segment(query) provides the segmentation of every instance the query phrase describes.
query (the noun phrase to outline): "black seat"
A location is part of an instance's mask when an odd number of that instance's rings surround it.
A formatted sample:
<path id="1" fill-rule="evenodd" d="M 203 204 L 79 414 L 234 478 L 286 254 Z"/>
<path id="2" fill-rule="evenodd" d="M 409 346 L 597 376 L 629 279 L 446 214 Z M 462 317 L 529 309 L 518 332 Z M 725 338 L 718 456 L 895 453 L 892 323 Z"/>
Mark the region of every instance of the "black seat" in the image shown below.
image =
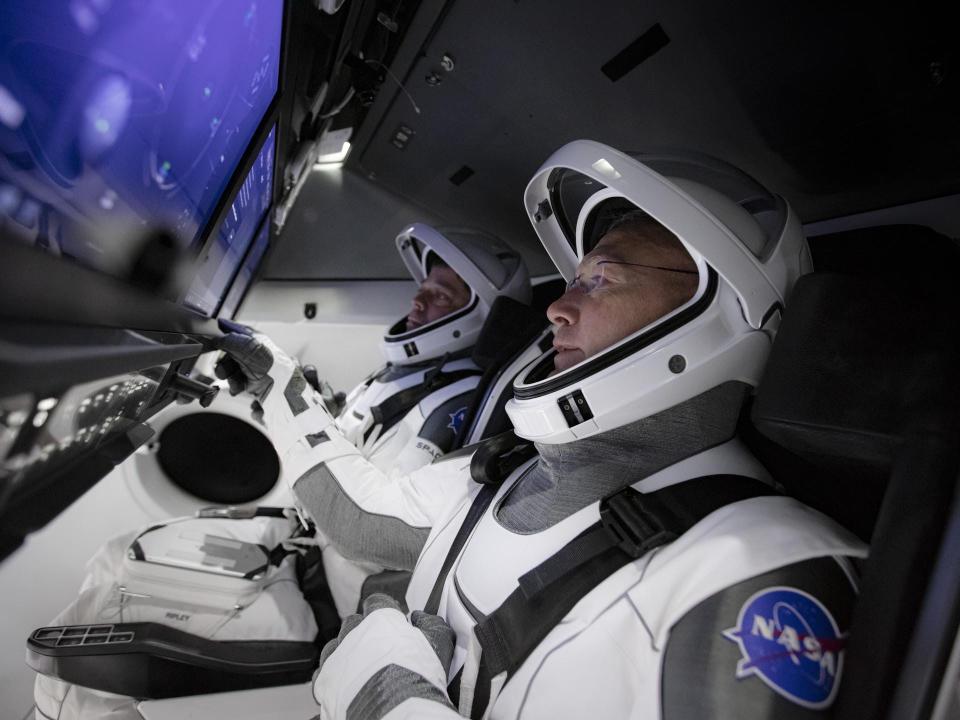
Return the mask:
<path id="1" fill-rule="evenodd" d="M 475 391 L 474 399 L 467 411 L 456 440 L 455 447 L 459 447 L 466 443 L 492 437 L 512 427 L 504 410 L 505 402 L 512 394 L 512 376 L 519 368 L 515 367 L 517 359 L 546 328 L 548 324 L 543 311 L 501 295 L 493 304 L 473 351 L 472 358 L 484 371 Z M 506 384 L 497 382 L 509 373 Z M 482 413 L 492 403 L 492 412 Z M 483 427 L 477 427 L 482 419 Z"/>
<path id="2" fill-rule="evenodd" d="M 840 522 L 870 542 L 870 556 L 863 566 L 860 600 L 854 615 L 834 717 L 843 718 L 927 717 L 960 620 L 960 585 L 955 551 L 945 551 L 945 542 L 960 543 L 950 528 L 960 529 L 960 514 L 954 507 L 960 463 L 960 316 L 952 285 L 943 281 L 960 266 L 956 243 L 925 229 L 896 227 L 834 236 L 832 242 L 852 244 L 838 249 L 820 240 L 821 265 L 846 272 L 818 272 L 800 279 L 794 291 L 754 405 L 748 442 L 789 493 Z"/>

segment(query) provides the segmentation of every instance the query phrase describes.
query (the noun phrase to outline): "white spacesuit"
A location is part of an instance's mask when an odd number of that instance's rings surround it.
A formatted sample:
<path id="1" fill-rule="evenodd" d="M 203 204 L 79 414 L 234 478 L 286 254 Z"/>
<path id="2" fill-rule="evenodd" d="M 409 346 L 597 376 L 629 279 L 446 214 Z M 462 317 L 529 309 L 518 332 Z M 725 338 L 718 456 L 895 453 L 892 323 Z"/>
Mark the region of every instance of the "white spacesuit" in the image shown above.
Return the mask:
<path id="1" fill-rule="evenodd" d="M 406 315 L 390 326 L 380 345 L 387 364 L 350 392 L 335 421 L 340 434 L 360 449 L 362 453 L 378 470 L 403 474 L 427 464 L 454 448 L 463 414 L 470 403 L 481 372 L 469 355 L 497 297 L 507 297 L 525 304 L 530 302 L 529 276 L 521 258 L 495 238 L 473 229 L 444 228 L 442 232 L 419 222 L 405 228 L 396 238 L 397 250 L 419 288 L 429 276 L 431 259 L 438 256 L 468 286 L 470 293 L 464 306 L 412 329 Z"/>
<path id="2" fill-rule="evenodd" d="M 354 445 L 325 429 L 333 424 L 315 395 L 272 393 L 262 402 L 269 425 L 288 428 L 277 448 L 303 510 L 341 554 L 369 553 L 385 567 L 414 567 L 406 599 L 410 616 L 384 595 L 374 594 L 325 649 L 313 689 L 323 718 L 480 717 L 788 717 L 830 707 L 842 677 L 844 641 L 857 588 L 850 559 L 865 556 L 864 545 L 824 516 L 777 492 L 775 484 L 735 436 L 743 400 L 757 384 L 793 283 L 811 264 L 797 221 L 786 204 L 731 168 L 708 160 L 640 159 L 582 140 L 558 150 L 529 185 L 525 201 L 536 230 L 571 288 L 548 312 L 557 330 L 555 345 L 518 376 L 508 411 L 519 435 L 534 441 L 540 456 L 498 476 L 512 454 L 509 448 L 486 463 L 484 445 L 471 456 L 452 456 L 386 483 L 373 472 L 355 472 L 362 458 Z M 283 389 L 297 373 L 288 359 L 276 352 L 268 375 Z M 234 337 L 236 357 L 262 349 Z"/>
<path id="3" fill-rule="evenodd" d="M 261 401 L 263 423 L 281 460 L 281 475 L 292 489 L 306 469 L 298 453 L 331 455 L 327 487 L 313 487 L 307 497 L 329 511 L 316 534 L 299 528 L 304 512 L 271 513 L 251 518 L 206 517 L 184 518 L 112 539 L 91 559 L 79 597 L 50 624 L 157 621 L 209 639 L 314 640 L 318 630 L 313 611 L 297 587 L 296 547 L 320 545 L 329 589 L 341 615 L 355 610 L 365 579 L 386 569 L 410 571 L 429 529 L 419 513 L 406 511 L 402 504 L 388 507 L 402 537 L 354 535 L 354 513 L 383 513 L 385 499 L 404 492 L 407 474 L 456 447 L 461 426 L 482 372 L 469 355 L 494 302 L 501 295 L 526 304 L 530 298 L 529 276 L 519 256 L 490 236 L 471 230 L 447 229 L 442 233 L 424 224 L 406 227 L 396 239 L 397 248 L 419 287 L 427 281 L 434 255 L 462 279 L 470 292 L 465 306 L 411 329 L 406 316 L 397 321 L 384 336 L 383 348 L 388 364 L 351 392 L 337 417 L 332 417 L 320 396 L 309 386 L 296 363 L 266 338 L 254 341 L 244 334 L 227 337 L 228 362 L 218 367 L 218 374 L 236 389 L 244 387 Z M 130 699 L 92 691 L 40 675 L 35 690 L 38 717 L 95 717 L 108 713 L 137 717 Z M 232 343 L 252 343 L 252 350 Z M 317 507 L 308 514 L 321 517 Z"/>
<path id="4" fill-rule="evenodd" d="M 497 239 L 475 230 L 445 228 L 441 232 L 421 223 L 406 227 L 396 238 L 397 249 L 414 280 L 422 286 L 430 271 L 431 253 L 439 257 L 465 282 L 471 294 L 463 307 L 416 328 L 408 328 L 408 317 L 400 318 L 385 334 L 382 347 L 388 365 L 351 392 L 335 421 L 339 433 L 329 433 L 329 452 L 339 453 L 327 466 L 332 474 L 325 483 L 302 482 L 299 474 L 285 472 L 300 504 L 310 509 L 310 517 L 317 518 L 325 572 L 336 607 L 342 616 L 355 611 L 366 581 L 372 577 L 383 577 L 402 592 L 409 574 L 383 574 L 384 569 L 410 571 L 428 531 L 420 514 L 405 512 L 403 503 L 389 504 L 394 493 L 403 494 L 407 474 L 456 448 L 465 416 L 482 373 L 469 355 L 496 299 L 503 296 L 527 305 L 531 294 L 528 272 L 521 258 Z M 360 534 L 353 531 L 363 525 L 347 519 L 354 513 L 391 517 L 395 533 Z M 356 446 L 360 452 L 356 455 L 345 442 Z M 317 456 L 328 457 L 321 448 Z"/>
<path id="5" fill-rule="evenodd" d="M 411 618 L 376 595 L 325 649 L 314 689 L 323 718 L 581 718 L 802 717 L 831 706 L 842 677 L 844 641 L 857 588 L 851 560 L 867 554 L 863 544 L 831 520 L 776 491 L 776 486 L 736 437 L 737 417 L 748 392 L 757 385 L 794 281 L 811 266 L 799 223 L 786 203 L 731 167 L 707 158 L 632 157 L 594 142 L 575 141 L 556 152 L 529 183 L 524 201 L 535 228 L 571 289 L 547 311 L 557 328 L 555 347 L 519 375 L 508 411 L 518 435 L 535 441 L 540 456 L 513 471 L 499 486 L 471 483 L 456 460 L 430 467 L 463 478 L 461 498 L 447 497 L 447 509 L 436 516 L 406 595 Z M 588 342 L 625 317 L 640 316 L 683 282 L 690 291 L 655 317 L 599 347 Z M 654 226 L 666 227 L 685 252 L 669 250 Z M 596 321 L 588 333 L 573 332 L 588 319 Z M 626 226 L 610 220 L 632 215 Z"/>

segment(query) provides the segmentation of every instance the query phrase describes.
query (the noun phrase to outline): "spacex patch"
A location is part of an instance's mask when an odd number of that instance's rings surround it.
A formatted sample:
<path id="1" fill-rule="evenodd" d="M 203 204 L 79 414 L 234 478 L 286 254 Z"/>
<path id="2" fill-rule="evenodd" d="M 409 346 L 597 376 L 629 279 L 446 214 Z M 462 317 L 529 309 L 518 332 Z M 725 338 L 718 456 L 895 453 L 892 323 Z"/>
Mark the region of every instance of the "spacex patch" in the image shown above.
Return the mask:
<path id="1" fill-rule="evenodd" d="M 833 702 L 840 681 L 845 640 L 829 610 L 813 596 L 796 588 L 770 586 L 752 595 L 741 608 L 736 626 L 723 631 L 723 637 L 738 644 L 742 656 L 736 667 L 737 680 L 755 675 L 775 692 L 794 703 L 812 709 L 826 708 Z"/>

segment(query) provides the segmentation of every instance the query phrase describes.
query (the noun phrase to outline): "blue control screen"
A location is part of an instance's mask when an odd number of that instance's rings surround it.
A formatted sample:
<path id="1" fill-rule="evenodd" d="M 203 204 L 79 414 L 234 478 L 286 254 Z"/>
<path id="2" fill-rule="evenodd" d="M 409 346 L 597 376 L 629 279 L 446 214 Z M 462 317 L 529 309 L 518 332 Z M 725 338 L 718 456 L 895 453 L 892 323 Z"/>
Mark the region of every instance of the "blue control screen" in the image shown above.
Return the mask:
<path id="1" fill-rule="evenodd" d="M 244 297 L 255 275 L 261 261 L 268 247 L 270 234 L 270 222 L 265 220 L 260 231 L 229 291 L 218 315 L 228 319 L 232 319 Z"/>
<path id="2" fill-rule="evenodd" d="M 187 305 L 209 316 L 213 314 L 238 270 L 259 226 L 270 205 L 273 175 L 275 136 L 275 127 L 269 133 L 243 183 L 237 191 L 227 212 L 206 248 L 204 257 L 199 258 L 195 277 L 184 300 Z"/>
<path id="3" fill-rule="evenodd" d="M 8 233 L 107 272 L 120 267 L 139 233 L 157 225 L 172 230 L 184 246 L 197 242 L 277 92 L 284 2 L 278 0 L 4 0 L 0 4 L 0 224 Z"/>

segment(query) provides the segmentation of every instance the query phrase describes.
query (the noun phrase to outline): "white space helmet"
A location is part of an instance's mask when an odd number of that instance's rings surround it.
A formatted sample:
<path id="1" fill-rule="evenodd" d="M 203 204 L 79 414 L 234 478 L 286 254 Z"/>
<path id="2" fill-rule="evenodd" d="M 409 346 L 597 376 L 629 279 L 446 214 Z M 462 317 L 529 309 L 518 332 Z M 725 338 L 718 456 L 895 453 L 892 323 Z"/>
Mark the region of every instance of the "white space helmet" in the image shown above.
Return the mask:
<path id="1" fill-rule="evenodd" d="M 406 330 L 406 316 L 397 321 L 384 336 L 383 347 L 386 360 L 395 364 L 410 364 L 466 349 L 474 345 L 492 304 L 500 294 L 528 304 L 531 298 L 529 274 L 520 255 L 493 236 L 474 229 L 450 228 L 436 229 L 425 224 L 415 223 L 405 228 L 396 238 L 398 252 L 418 286 L 422 284 L 428 273 L 429 254 L 434 252 L 465 282 L 471 291 L 470 298 L 464 307 L 441 318 L 410 331 Z"/>
<path id="2" fill-rule="evenodd" d="M 556 150 L 531 180 L 525 192 L 525 205 L 536 232 L 564 278 L 571 281 L 579 261 L 622 213 L 639 209 L 676 234 L 700 271 L 698 289 L 687 303 L 595 355 L 550 377 L 555 351 L 550 350 L 519 373 L 506 409 L 519 436 L 545 443 L 562 443 L 590 436 L 660 412 L 729 380 L 741 381 L 754 386 L 759 382 L 786 300 L 798 276 L 812 269 L 809 250 L 797 217 L 783 198 L 770 193 L 744 172 L 709 156 L 627 155 L 602 144 L 581 139 Z"/>

